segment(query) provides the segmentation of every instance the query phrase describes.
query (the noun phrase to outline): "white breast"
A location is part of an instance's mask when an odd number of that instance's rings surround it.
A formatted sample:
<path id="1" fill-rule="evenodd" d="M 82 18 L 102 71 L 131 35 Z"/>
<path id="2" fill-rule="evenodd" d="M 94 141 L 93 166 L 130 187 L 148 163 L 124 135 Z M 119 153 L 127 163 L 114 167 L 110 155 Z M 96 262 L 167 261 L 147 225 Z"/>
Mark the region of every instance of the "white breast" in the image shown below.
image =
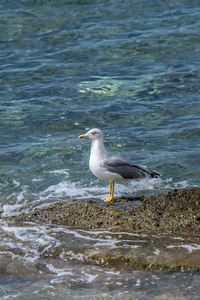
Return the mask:
<path id="1" fill-rule="evenodd" d="M 105 168 L 107 167 L 103 167 L 102 161 L 109 156 L 105 148 L 104 147 L 103 140 L 94 140 L 96 141 L 92 141 L 90 158 L 89 163 L 90 169 L 93 174 L 97 177 L 103 180 L 112 181 L 124 181 L 124 178 L 120 175 L 118 173 L 114 173 L 110 172 Z"/>
<path id="2" fill-rule="evenodd" d="M 112 181 L 124 181 L 124 178 L 120 175 L 116 173 L 109 172 L 105 167 L 103 167 L 101 163 L 102 159 L 98 159 L 95 155 L 95 157 L 91 155 L 90 157 L 89 164 L 91 172 L 97 177 L 103 180 Z"/>

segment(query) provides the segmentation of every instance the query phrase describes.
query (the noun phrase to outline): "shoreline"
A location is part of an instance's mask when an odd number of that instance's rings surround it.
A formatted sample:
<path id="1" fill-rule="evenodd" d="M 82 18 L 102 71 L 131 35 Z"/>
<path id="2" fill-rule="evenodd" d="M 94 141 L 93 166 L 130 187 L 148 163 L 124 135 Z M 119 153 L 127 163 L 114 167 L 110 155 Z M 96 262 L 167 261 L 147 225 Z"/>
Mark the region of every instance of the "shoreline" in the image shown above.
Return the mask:
<path id="1" fill-rule="evenodd" d="M 85 234 L 100 235 L 106 241 L 109 235 L 109 240 L 113 238 L 117 246 L 111 249 L 104 243 L 97 246 L 95 242 L 89 245 L 81 244 L 64 249 L 65 255 L 64 259 L 70 260 L 82 264 L 91 264 L 136 270 L 161 271 L 200 272 L 200 188 L 194 187 L 188 187 L 187 189 L 170 191 L 157 194 L 153 194 L 145 198 L 141 198 L 141 203 L 139 206 L 125 210 L 117 209 L 118 203 L 127 203 L 134 200 L 133 198 L 123 199 L 117 199 L 115 203 L 105 206 L 99 204 L 92 200 L 78 200 L 75 202 L 65 202 L 55 203 L 39 209 L 35 209 L 32 213 L 19 215 L 14 217 L 5 217 L 4 219 L 8 222 L 8 226 L 15 227 L 30 226 L 33 222 L 39 225 L 54 226 L 63 226 Z M 57 258 L 63 255 L 63 249 L 58 247 L 51 252 L 43 253 L 41 257 L 52 258 Z"/>
<path id="2" fill-rule="evenodd" d="M 133 201 L 133 198 L 121 199 L 117 199 L 115 203 L 104 206 L 99 204 L 94 200 L 78 200 L 74 202 L 68 201 L 55 203 L 43 208 L 38 209 L 34 209 L 32 213 L 19 215 L 11 218 L 15 222 L 35 222 L 40 224 L 45 223 L 68 226 L 74 229 L 95 229 L 116 231 L 135 232 L 157 234 L 200 234 L 200 188 L 196 187 L 188 187 L 187 189 L 175 190 L 151 195 L 145 198 L 141 197 L 141 205 L 126 210 L 117 208 L 118 204 L 123 203 L 128 206 L 128 202 Z"/>

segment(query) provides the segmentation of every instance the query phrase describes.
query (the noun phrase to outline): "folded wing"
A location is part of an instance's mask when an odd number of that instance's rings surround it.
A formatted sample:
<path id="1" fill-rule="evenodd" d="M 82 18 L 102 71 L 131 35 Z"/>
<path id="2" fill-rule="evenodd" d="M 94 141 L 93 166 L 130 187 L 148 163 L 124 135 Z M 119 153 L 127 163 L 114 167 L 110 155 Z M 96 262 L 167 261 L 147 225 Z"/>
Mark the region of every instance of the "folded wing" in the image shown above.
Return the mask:
<path id="1" fill-rule="evenodd" d="M 116 173 L 120 175 L 125 179 L 131 179 L 150 178 L 158 178 L 159 174 L 150 170 L 148 170 L 145 166 L 137 165 L 132 164 L 131 162 L 119 156 L 115 156 L 111 155 L 102 161 L 101 165 L 106 168 L 109 172 Z"/>

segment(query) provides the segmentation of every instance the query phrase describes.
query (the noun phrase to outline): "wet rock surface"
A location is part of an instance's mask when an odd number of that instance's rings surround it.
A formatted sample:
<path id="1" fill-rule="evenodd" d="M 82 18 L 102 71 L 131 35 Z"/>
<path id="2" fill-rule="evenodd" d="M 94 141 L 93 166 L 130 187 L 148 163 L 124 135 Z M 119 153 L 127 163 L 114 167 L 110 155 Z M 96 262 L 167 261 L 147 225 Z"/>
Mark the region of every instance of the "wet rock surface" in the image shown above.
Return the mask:
<path id="1" fill-rule="evenodd" d="M 68 260 L 80 263 L 103 265 L 128 269 L 159 271 L 165 270 L 176 271 L 190 271 L 188 272 L 200 271 L 200 188 L 195 187 L 191 187 L 186 189 L 160 193 L 156 195 L 152 195 L 141 200 L 141 205 L 130 209 L 130 201 L 134 201 L 134 199 L 116 199 L 113 204 L 107 205 L 91 200 L 82 200 L 74 202 L 56 203 L 49 206 L 37 209 L 28 214 L 24 214 L 7 219 L 9 226 L 28 226 L 33 222 L 39 225 L 46 224 L 46 228 L 51 227 L 50 231 L 55 231 L 56 236 L 64 242 L 67 246 L 51 247 L 38 249 L 42 260 L 51 258 Z M 65 234 L 65 228 L 71 228 L 71 232 Z M 127 205 L 127 209 L 119 209 L 123 203 L 123 208 Z M 73 232 L 78 232 L 78 238 Z"/>
<path id="2" fill-rule="evenodd" d="M 86 229 L 97 229 L 117 231 L 136 232 L 156 234 L 163 233 L 168 234 L 172 234 L 176 233 L 181 234 L 200 234 L 200 188 L 195 187 L 191 187 L 183 190 L 176 190 L 155 195 L 151 195 L 143 200 L 140 206 L 125 210 L 118 209 L 118 204 L 122 202 L 127 202 L 127 207 L 129 201 L 133 201 L 133 199 L 117 199 L 114 204 L 111 204 L 105 207 L 97 203 L 93 200 L 82 200 L 74 202 L 58 203 L 53 204 L 45 208 L 36 209 L 28 215 L 23 214 L 14 218 L 16 221 L 23 222 L 28 221 L 40 223 L 49 223 L 68 226 L 73 228 Z"/>

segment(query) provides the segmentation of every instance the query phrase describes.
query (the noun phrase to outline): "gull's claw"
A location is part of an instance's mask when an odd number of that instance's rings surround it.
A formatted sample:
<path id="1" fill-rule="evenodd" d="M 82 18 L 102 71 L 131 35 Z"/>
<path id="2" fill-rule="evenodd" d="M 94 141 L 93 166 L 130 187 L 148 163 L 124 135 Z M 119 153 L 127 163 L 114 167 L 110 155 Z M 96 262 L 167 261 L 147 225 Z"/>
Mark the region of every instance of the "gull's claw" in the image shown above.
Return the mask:
<path id="1" fill-rule="evenodd" d="M 111 202 L 114 198 L 109 196 L 107 197 L 102 197 L 101 200 L 105 200 L 103 201 L 108 203 Z"/>

